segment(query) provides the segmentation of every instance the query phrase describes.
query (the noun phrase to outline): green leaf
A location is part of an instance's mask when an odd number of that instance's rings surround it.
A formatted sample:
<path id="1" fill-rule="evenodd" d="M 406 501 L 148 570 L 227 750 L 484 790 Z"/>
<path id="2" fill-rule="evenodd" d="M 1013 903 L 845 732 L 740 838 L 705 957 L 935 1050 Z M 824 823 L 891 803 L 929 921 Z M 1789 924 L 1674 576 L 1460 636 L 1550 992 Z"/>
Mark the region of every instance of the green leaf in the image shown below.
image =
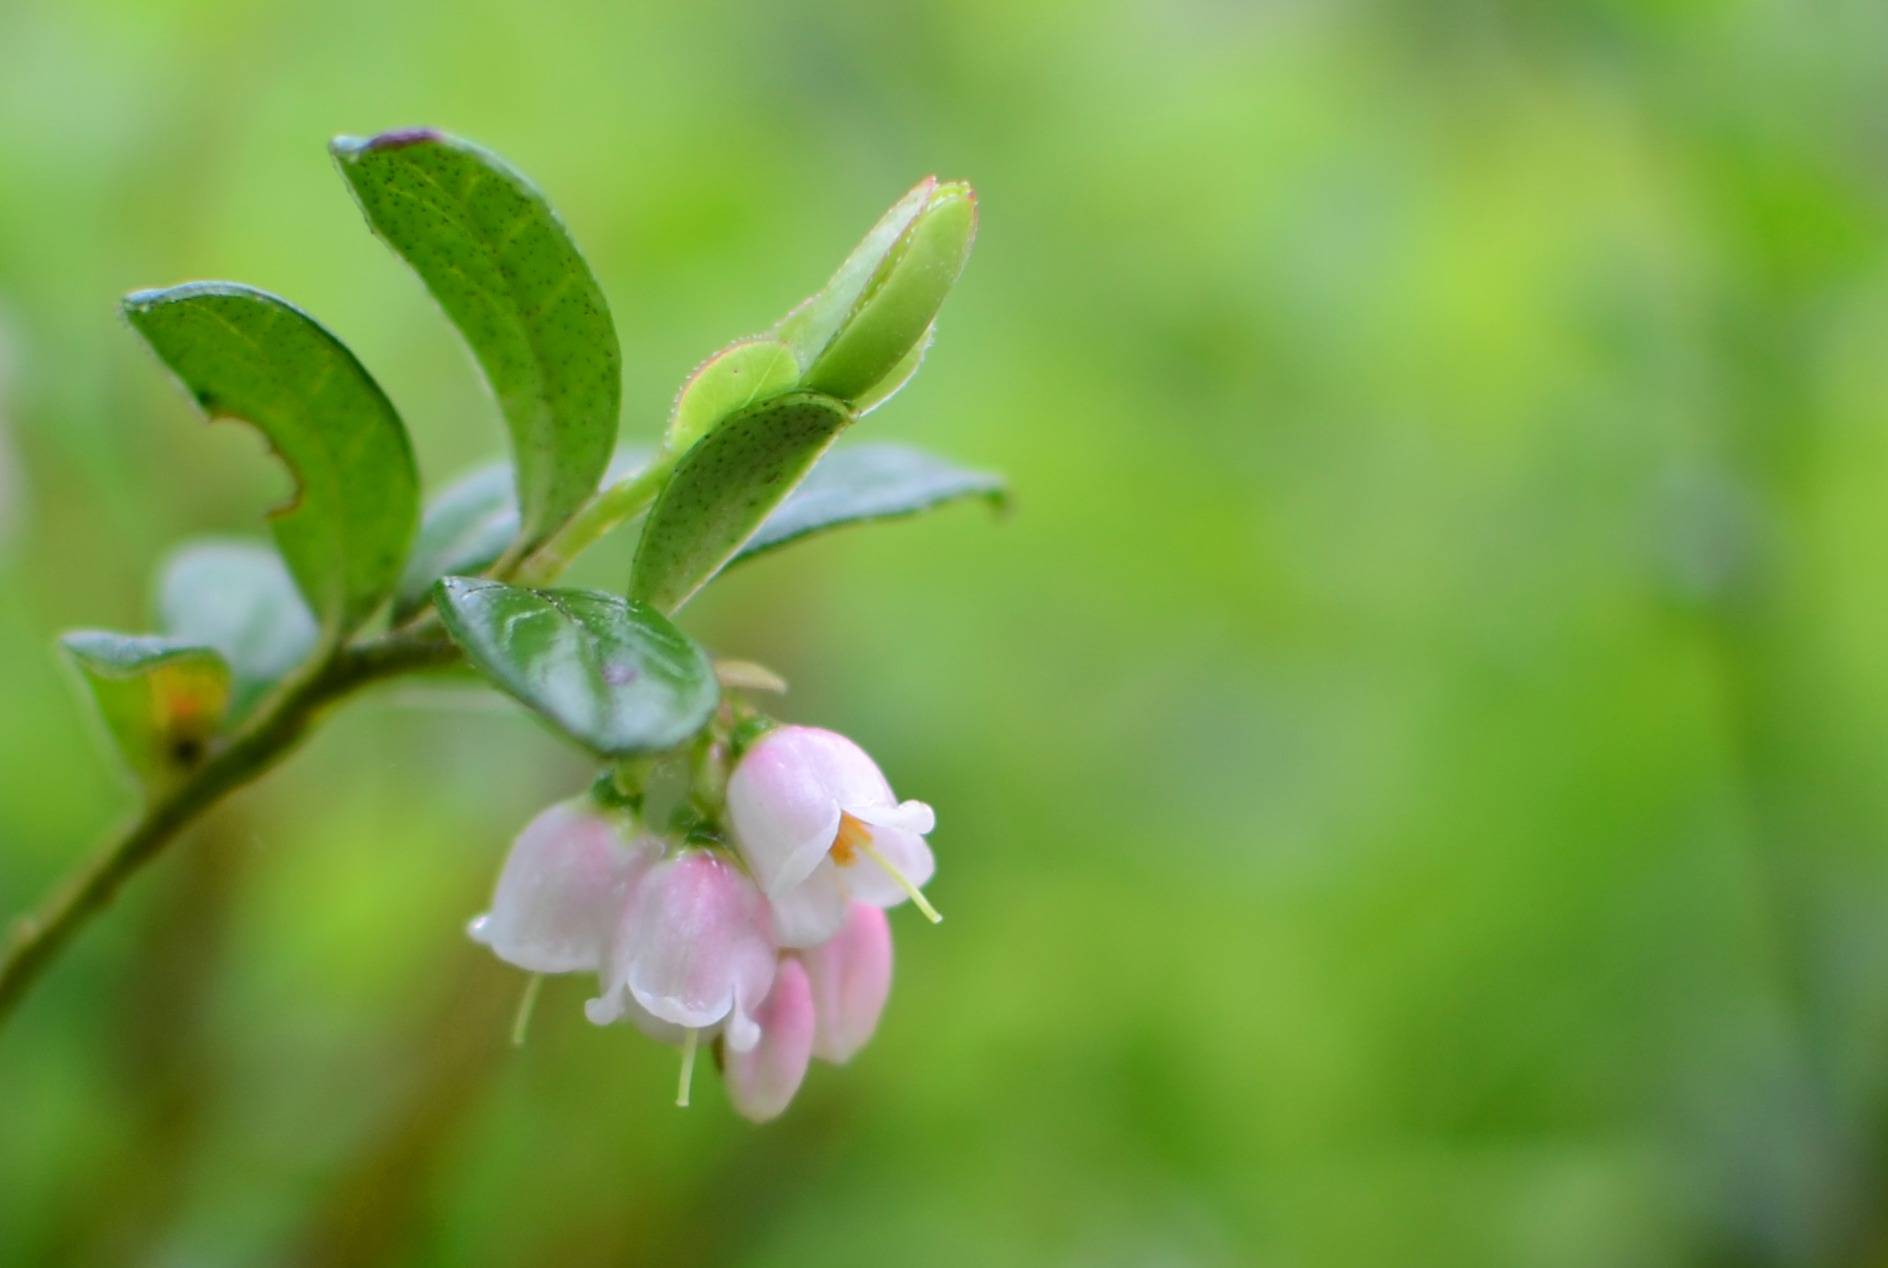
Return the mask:
<path id="1" fill-rule="evenodd" d="M 336 338 L 305 313 L 271 294 L 229 283 L 195 283 L 166 290 L 137 292 L 124 300 L 127 318 L 212 418 L 235 417 L 256 425 L 288 467 L 298 486 L 294 501 L 272 513 L 272 531 L 290 570 L 320 622 L 326 642 L 335 643 L 371 615 L 394 587 L 417 520 L 417 474 L 409 441 L 394 408 L 364 368 Z"/>
<path id="2" fill-rule="evenodd" d="M 664 612 L 674 612 L 731 559 L 773 509 L 783 501 L 852 418 L 842 402 L 803 391 L 763 402 L 734 414 L 683 455 L 647 516 L 632 568 L 628 594 Z"/>
<path id="3" fill-rule="evenodd" d="M 435 597 L 445 625 L 475 668 L 576 740 L 603 756 L 620 757 L 668 750 L 694 735 L 710 718 L 718 700 L 718 686 L 707 654 L 649 605 L 594 591 L 529 589 L 481 579 L 448 576 L 436 586 Z"/>
<path id="4" fill-rule="evenodd" d="M 209 540 L 189 544 L 174 552 L 161 571 L 158 589 L 160 625 L 177 641 L 214 648 L 231 669 L 232 693 L 227 721 L 233 725 L 248 714 L 262 697 L 312 656 L 319 644 L 319 629 L 279 556 L 260 543 L 230 540 Z"/>
<path id="5" fill-rule="evenodd" d="M 222 722 L 230 700 L 230 670 L 219 655 L 207 647 L 158 636 L 133 636 L 85 629 L 65 634 L 60 641 L 85 676 L 103 718 L 128 766 L 146 787 L 159 787 L 198 764 Z"/>
<path id="6" fill-rule="evenodd" d="M 775 335 L 789 346 L 802 369 L 813 364 L 849 319 L 897 243 L 928 202 L 938 186 L 935 176 L 928 176 L 899 199 L 866 234 L 822 290 L 800 303 L 776 324 Z"/>
<path id="7" fill-rule="evenodd" d="M 967 184 L 956 182 L 939 185 L 883 263 L 854 310 L 803 377 L 802 386 L 847 401 L 861 401 L 895 371 L 925 335 L 963 268 L 974 240 L 977 220 L 975 195 Z"/>
<path id="8" fill-rule="evenodd" d="M 807 536 L 854 523 L 903 517 L 969 498 L 981 498 L 998 507 L 1008 497 L 1005 482 L 998 476 L 962 468 L 913 447 L 877 442 L 836 449 L 823 459 L 730 561 L 737 563 Z"/>
<path id="9" fill-rule="evenodd" d="M 443 575 L 480 573 L 495 563 L 518 536 L 519 518 L 511 468 L 508 463 L 496 463 L 475 470 L 444 489 L 425 509 L 416 544 L 396 589 L 393 608 L 393 620 L 399 623 L 430 601 L 433 584 Z"/>
<path id="10" fill-rule="evenodd" d="M 862 417 L 878 408 L 900 392 L 916 375 L 935 340 L 935 324 L 933 324 L 905 355 L 875 386 L 864 393 L 854 402 L 854 417 Z"/>
<path id="11" fill-rule="evenodd" d="M 617 431 L 622 359 L 607 300 L 563 224 L 536 188 L 500 158 L 474 145 L 436 132 L 412 129 L 368 138 L 336 137 L 330 149 L 372 229 L 413 268 L 467 341 L 492 388 L 509 429 L 524 539 L 531 544 L 557 526 L 595 490 L 609 460 Z"/>
<path id="12" fill-rule="evenodd" d="M 741 340 L 717 352 L 696 369 L 677 395 L 663 445 L 673 453 L 688 449 L 723 419 L 753 403 L 793 389 L 801 371 L 787 345 L 773 338 Z"/>

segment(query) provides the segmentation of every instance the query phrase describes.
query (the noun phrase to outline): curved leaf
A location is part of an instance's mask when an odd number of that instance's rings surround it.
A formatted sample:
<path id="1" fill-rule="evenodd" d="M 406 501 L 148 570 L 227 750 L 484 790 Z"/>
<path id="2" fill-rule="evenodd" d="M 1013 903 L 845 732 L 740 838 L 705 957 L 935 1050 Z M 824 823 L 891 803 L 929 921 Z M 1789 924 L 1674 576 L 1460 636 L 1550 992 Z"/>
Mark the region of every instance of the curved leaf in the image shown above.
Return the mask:
<path id="1" fill-rule="evenodd" d="M 897 371 L 914 346 L 922 341 L 966 262 L 978 227 L 975 193 L 962 181 L 938 185 L 913 223 L 899 239 L 850 316 L 804 374 L 803 386 L 849 402 L 864 400 Z"/>
<path id="2" fill-rule="evenodd" d="M 852 418 L 843 403 L 817 394 L 801 392 L 775 398 L 742 410 L 720 424 L 682 457 L 647 516 L 632 568 L 628 594 L 665 612 L 674 612 L 731 559 L 773 509 L 783 501 Z"/>
<path id="3" fill-rule="evenodd" d="M 436 586 L 435 598 L 447 629 L 476 669 L 573 738 L 603 756 L 618 757 L 661 751 L 679 745 L 706 724 L 718 701 L 718 687 L 708 656 L 668 620 L 648 605 L 593 591 L 529 589 L 481 579 L 448 576 Z"/>
<path id="4" fill-rule="evenodd" d="M 737 563 L 799 539 L 848 524 L 902 517 L 968 498 L 980 498 L 1000 507 L 1007 498 L 1007 486 L 999 476 L 962 468 L 915 448 L 889 443 L 847 445 L 828 454 L 766 520 L 729 563 Z"/>
<path id="5" fill-rule="evenodd" d="M 738 341 L 717 352 L 695 370 L 678 394 L 665 437 L 665 448 L 678 453 L 694 444 L 724 418 L 753 403 L 793 389 L 799 376 L 799 367 L 788 347 L 777 339 L 763 338 Z"/>
<path id="6" fill-rule="evenodd" d="M 177 641 L 214 648 L 229 666 L 232 679 L 228 723 L 242 720 L 266 693 L 309 659 L 319 643 L 319 629 L 278 555 L 260 543 L 231 540 L 207 540 L 186 545 L 173 553 L 162 569 L 158 587 L 160 625 Z"/>
<path id="7" fill-rule="evenodd" d="M 63 635 L 60 641 L 84 675 L 104 721 L 127 764 L 145 786 L 160 786 L 196 765 L 223 721 L 230 699 L 230 668 L 210 648 L 160 636 L 134 636 L 84 629 Z"/>
<path id="8" fill-rule="evenodd" d="M 408 130 L 367 138 L 336 137 L 330 148 L 370 227 L 412 267 L 469 344 L 492 388 L 509 429 L 524 538 L 533 543 L 561 522 L 595 490 L 609 460 L 617 430 L 622 356 L 605 296 L 564 226 L 538 190 L 500 158 L 474 145 L 430 130 Z"/>
<path id="9" fill-rule="evenodd" d="M 851 316 L 898 241 L 930 200 L 938 184 L 935 176 L 927 176 L 892 205 L 856 246 L 824 288 L 795 307 L 775 325 L 775 335 L 789 346 L 802 369 L 811 366 Z"/>
<path id="10" fill-rule="evenodd" d="M 307 314 L 277 296 L 231 283 L 195 283 L 170 289 L 137 292 L 123 303 L 130 322 L 212 418 L 237 417 L 260 429 L 297 481 L 295 500 L 271 514 L 273 533 L 290 570 L 332 644 L 365 620 L 392 591 L 417 521 L 417 474 L 408 438 L 389 400 L 345 346 Z"/>

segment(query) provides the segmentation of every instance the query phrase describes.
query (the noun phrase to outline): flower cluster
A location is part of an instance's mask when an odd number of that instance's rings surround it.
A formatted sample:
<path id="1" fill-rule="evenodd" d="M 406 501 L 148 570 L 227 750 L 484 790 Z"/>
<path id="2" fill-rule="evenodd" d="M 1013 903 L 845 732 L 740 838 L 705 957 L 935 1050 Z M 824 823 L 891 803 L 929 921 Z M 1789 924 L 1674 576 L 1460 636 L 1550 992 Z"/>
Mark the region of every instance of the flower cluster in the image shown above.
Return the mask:
<path id="1" fill-rule="evenodd" d="M 519 835 L 500 874 L 489 912 L 472 921 L 469 933 L 503 960 L 536 974 L 595 972 L 601 986 L 585 1013 L 598 1026 L 624 1021 L 684 1052 L 678 1104 L 686 1105 L 696 1046 L 714 1043 L 731 1100 L 739 1112 L 758 1123 L 779 1115 L 795 1096 L 812 1058 L 844 1063 L 872 1036 L 890 988 L 892 944 L 884 909 L 910 899 L 933 921 L 939 918 L 920 891 L 935 869 L 925 837 L 935 824 L 931 808 L 918 801 L 899 802 L 875 762 L 850 739 L 815 727 L 783 726 L 768 730 L 746 748 L 727 775 L 716 821 L 679 839 L 650 831 L 633 808 L 604 805 L 587 794 L 544 810 Z"/>

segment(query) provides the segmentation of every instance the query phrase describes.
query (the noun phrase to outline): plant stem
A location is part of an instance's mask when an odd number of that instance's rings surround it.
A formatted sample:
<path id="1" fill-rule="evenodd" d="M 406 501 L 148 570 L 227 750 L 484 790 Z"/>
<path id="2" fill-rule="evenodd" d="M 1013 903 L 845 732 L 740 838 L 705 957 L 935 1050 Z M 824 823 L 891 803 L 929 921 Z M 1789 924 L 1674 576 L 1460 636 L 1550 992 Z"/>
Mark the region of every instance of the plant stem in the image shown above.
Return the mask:
<path id="1" fill-rule="evenodd" d="M 188 775 L 153 797 L 140 816 L 42 903 L 14 924 L 0 953 L 0 1025 L 44 969 L 89 918 L 106 906 L 130 876 L 157 855 L 177 834 L 226 795 L 269 770 L 295 747 L 321 709 L 366 685 L 421 668 L 448 663 L 458 655 L 454 646 L 436 633 L 397 632 L 339 649 L 321 668 L 274 699 Z"/>
<path id="2" fill-rule="evenodd" d="M 598 492 L 565 523 L 513 568 L 499 571 L 521 585 L 541 585 L 555 578 L 582 552 L 612 530 L 642 511 L 652 502 L 680 457 L 660 451 L 643 470 Z"/>

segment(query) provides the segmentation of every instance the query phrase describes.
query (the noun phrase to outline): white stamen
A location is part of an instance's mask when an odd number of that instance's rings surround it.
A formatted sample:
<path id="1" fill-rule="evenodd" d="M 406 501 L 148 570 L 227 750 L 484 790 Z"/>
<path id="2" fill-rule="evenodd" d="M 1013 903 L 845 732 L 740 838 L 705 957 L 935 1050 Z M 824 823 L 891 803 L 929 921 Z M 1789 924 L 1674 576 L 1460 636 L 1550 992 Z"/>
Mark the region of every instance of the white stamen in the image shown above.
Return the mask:
<path id="1" fill-rule="evenodd" d="M 511 1031 L 510 1039 L 513 1047 L 522 1047 L 525 1042 L 528 1029 L 543 980 L 544 974 L 534 973 L 529 977 L 519 1004 Z"/>
<path id="2" fill-rule="evenodd" d="M 857 848 L 886 872 L 901 887 L 917 908 L 932 924 L 941 923 L 942 917 L 915 884 L 879 852 L 868 836 L 857 843 Z"/>
<path id="3" fill-rule="evenodd" d="M 699 1031 L 694 1028 L 688 1028 L 685 1034 L 676 1105 L 685 1109 L 690 1103 L 690 1087 L 692 1079 L 692 1071 L 696 1055 Z"/>

